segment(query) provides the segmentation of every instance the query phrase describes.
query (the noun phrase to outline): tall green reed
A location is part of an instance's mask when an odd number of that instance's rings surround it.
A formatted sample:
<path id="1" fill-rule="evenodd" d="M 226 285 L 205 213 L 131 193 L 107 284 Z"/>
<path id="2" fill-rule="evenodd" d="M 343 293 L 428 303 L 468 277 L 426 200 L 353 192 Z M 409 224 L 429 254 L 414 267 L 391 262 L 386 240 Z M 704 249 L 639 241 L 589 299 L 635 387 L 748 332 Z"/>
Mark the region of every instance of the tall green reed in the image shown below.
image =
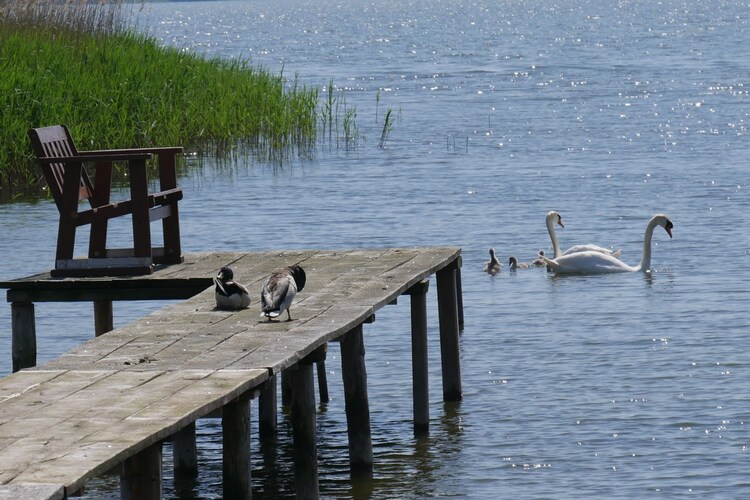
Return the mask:
<path id="1" fill-rule="evenodd" d="M 179 144 L 200 154 L 225 155 L 241 150 L 269 159 L 278 159 L 294 150 L 308 150 L 314 146 L 317 126 L 318 90 L 301 85 L 296 76 L 292 81 L 250 65 L 249 61 L 200 58 L 176 49 L 161 47 L 151 38 L 121 29 L 109 6 L 100 3 L 101 13 L 79 0 L 59 3 L 30 0 L 0 3 L 0 111 L 0 195 L 8 193 L 12 186 L 32 183 L 37 174 L 31 163 L 31 151 L 26 134 L 27 128 L 62 123 L 69 125 L 80 150 Z M 84 19 L 79 21 L 66 10 L 75 8 Z M 47 5 L 53 12 L 41 13 Z"/>

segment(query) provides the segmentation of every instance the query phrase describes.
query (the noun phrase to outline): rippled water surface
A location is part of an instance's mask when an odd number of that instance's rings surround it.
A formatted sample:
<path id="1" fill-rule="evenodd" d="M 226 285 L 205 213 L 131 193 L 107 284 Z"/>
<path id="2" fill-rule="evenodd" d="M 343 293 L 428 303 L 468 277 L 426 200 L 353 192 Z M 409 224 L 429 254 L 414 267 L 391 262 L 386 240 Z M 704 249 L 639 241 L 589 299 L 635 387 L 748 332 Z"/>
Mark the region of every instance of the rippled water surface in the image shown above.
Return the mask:
<path id="1" fill-rule="evenodd" d="M 408 297 L 383 310 L 365 332 L 375 463 L 373 481 L 349 479 L 338 346 L 332 346 L 327 365 L 332 399 L 318 414 L 321 489 L 325 497 L 381 498 L 439 496 L 486 498 L 743 498 L 750 495 L 748 468 L 750 436 L 750 353 L 748 195 L 750 96 L 750 6 L 745 2 L 661 1 L 597 2 L 592 0 L 469 2 L 388 0 L 373 2 L 193 2 L 153 4 L 138 14 L 138 26 L 168 44 L 211 56 L 243 58 L 323 90 L 333 80 L 337 99 L 355 110 L 361 142 L 349 152 L 326 141 L 314 155 L 274 165 L 245 161 L 193 169 L 183 177 L 182 230 L 185 251 L 455 245 L 463 247 L 463 283 L 466 324 L 461 340 L 464 399 L 459 405 L 442 404 L 434 284 L 430 292 L 431 434 L 419 441 L 412 434 Z M 590 242 L 622 249 L 622 259 L 633 265 L 640 260 L 645 224 L 654 213 L 667 213 L 674 223 L 674 240 L 658 227 L 654 237 L 652 273 L 556 278 L 540 269 L 504 271 L 493 277 L 481 272 L 491 245 L 506 263 L 511 254 L 529 262 L 540 249 L 551 250 L 543 216 L 553 208 L 562 214 L 567 227 L 557 230 L 563 247 Z M 0 278 L 12 278 L 48 269 L 52 264 L 57 210 L 45 201 L 0 205 Z M 49 360 L 93 335 L 91 305 L 44 304 L 36 305 L 40 360 Z M 293 492 L 289 423 L 284 415 L 277 449 L 262 452 L 254 442 L 254 488 L 258 497 L 285 496 Z M 221 498 L 221 433 L 218 421 L 199 423 L 201 478 L 183 497 Z M 10 373 L 10 307 L 0 308 L 0 372 Z M 125 324 L 164 303 L 116 303 L 116 324 Z M 92 481 L 87 498 L 118 498 L 116 477 Z M 397 118 L 382 149 L 378 145 L 387 109 Z M 167 462 L 165 496 L 177 497 Z"/>

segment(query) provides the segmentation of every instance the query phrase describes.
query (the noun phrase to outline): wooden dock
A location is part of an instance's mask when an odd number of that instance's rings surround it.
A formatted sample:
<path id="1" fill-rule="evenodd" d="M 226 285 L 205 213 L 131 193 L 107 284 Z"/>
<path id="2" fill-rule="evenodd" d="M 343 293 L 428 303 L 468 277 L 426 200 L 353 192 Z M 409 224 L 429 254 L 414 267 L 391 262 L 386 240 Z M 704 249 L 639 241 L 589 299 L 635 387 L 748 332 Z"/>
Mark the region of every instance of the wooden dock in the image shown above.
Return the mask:
<path id="1" fill-rule="evenodd" d="M 14 374 L 0 380 L 0 498 L 65 498 L 81 489 L 88 479 L 120 466 L 122 498 L 148 499 L 161 497 L 161 443 L 166 439 L 173 440 L 175 475 L 196 474 L 195 420 L 220 412 L 224 434 L 233 438 L 224 440 L 224 498 L 250 498 L 250 401 L 258 395 L 260 436 L 276 433 L 277 376 L 289 387 L 295 456 L 295 486 L 298 498 L 318 498 L 313 363 L 324 362 L 326 342 L 340 341 L 351 469 L 371 473 L 373 463 L 362 324 L 373 321 L 375 312 L 406 294 L 411 296 L 414 425 L 417 433 L 428 429 L 426 297 L 430 275 L 436 274 L 444 400 L 461 399 L 459 332 L 462 321 L 459 247 L 318 251 L 289 251 L 187 254 L 183 264 L 166 266 L 145 277 L 52 279 L 47 273 L 1 283 L 12 306 Z M 212 280 L 222 265 L 232 266 L 236 279 L 256 291 L 274 268 L 292 264 L 299 264 L 307 271 L 307 284 L 292 306 L 293 322 L 268 322 L 261 320 L 256 296 L 249 309 L 233 312 L 216 310 Z M 40 367 L 36 365 L 35 303 L 51 301 L 94 301 L 96 337 Z M 112 326 L 113 301 L 149 299 L 187 299 L 104 335 Z"/>

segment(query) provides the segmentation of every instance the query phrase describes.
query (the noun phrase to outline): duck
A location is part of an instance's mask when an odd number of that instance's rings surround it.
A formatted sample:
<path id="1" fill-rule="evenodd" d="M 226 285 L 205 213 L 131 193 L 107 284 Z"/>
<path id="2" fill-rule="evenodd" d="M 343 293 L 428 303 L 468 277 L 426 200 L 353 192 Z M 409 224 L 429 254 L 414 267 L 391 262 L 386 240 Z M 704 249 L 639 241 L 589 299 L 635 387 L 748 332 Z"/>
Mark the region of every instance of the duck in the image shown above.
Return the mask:
<path id="1" fill-rule="evenodd" d="M 654 229 L 658 226 L 663 227 L 671 239 L 673 226 L 672 222 L 665 214 L 656 214 L 649 221 L 646 228 L 643 244 L 643 254 L 640 263 L 634 266 L 629 265 L 612 255 L 594 251 L 587 251 L 563 255 L 554 259 L 543 257 L 545 262 L 555 274 L 598 274 L 628 272 L 650 272 L 651 254 L 651 246 Z"/>
<path id="2" fill-rule="evenodd" d="M 277 269 L 270 275 L 261 290 L 261 306 L 262 308 L 261 317 L 266 317 L 269 322 L 276 318 L 286 310 L 288 316 L 287 321 L 292 321 L 290 310 L 291 305 L 297 293 L 304 289 L 306 281 L 306 274 L 303 268 L 298 265 L 293 265 Z"/>
<path id="3" fill-rule="evenodd" d="M 539 250 L 539 251 L 536 258 L 532 262 L 532 266 L 537 267 L 542 267 L 546 265 L 546 264 L 542 258 L 545 254 L 544 250 Z"/>
<path id="4" fill-rule="evenodd" d="M 234 277 L 232 269 L 227 266 L 223 266 L 213 280 L 215 285 L 215 292 L 216 306 L 218 309 L 231 310 L 237 310 L 247 308 L 251 301 L 248 289 L 243 285 L 234 281 Z"/>
<path id="5" fill-rule="evenodd" d="M 514 256 L 510 256 L 509 259 L 509 264 L 510 270 L 525 269 L 530 267 L 530 264 L 522 262 L 518 262 L 517 258 Z"/>
<path id="6" fill-rule="evenodd" d="M 575 245 L 562 252 L 557 239 L 554 223 L 564 228 L 565 226 L 559 213 L 555 211 L 549 211 L 546 216 L 546 225 L 552 243 L 554 254 L 554 258 L 558 258 L 562 255 L 567 255 L 575 253 L 591 251 L 602 253 L 616 257 L 621 256 L 621 250 L 613 250 L 597 245 L 591 244 Z"/>
<path id="7" fill-rule="evenodd" d="M 495 252 L 494 248 L 490 247 L 489 250 L 490 259 L 485 265 L 483 271 L 492 275 L 494 275 L 501 271 L 502 265 L 497 258 Z"/>

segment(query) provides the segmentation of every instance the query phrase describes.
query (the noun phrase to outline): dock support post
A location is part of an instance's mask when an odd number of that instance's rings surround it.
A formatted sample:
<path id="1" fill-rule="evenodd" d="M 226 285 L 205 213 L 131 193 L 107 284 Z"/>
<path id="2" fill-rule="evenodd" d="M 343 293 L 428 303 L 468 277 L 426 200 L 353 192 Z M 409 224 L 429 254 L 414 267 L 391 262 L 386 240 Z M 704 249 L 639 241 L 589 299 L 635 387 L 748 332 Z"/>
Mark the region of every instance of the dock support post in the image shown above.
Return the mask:
<path id="1" fill-rule="evenodd" d="M 291 376 L 288 369 L 281 372 L 281 398 L 283 407 L 289 407 L 291 404 L 292 397 L 291 380 Z"/>
<path id="2" fill-rule="evenodd" d="M 251 473 L 250 438 L 251 432 L 250 399 L 253 394 L 249 391 L 223 406 L 222 417 L 223 449 L 223 498 L 241 500 L 250 499 L 252 495 L 251 490 Z"/>
<path id="3" fill-rule="evenodd" d="M 456 273 L 457 300 L 458 314 L 458 318 L 459 332 L 462 332 L 464 328 L 464 309 L 463 304 L 462 281 L 462 274 L 461 270 L 462 266 L 462 258 L 460 255 L 457 260 Z"/>
<path id="4" fill-rule="evenodd" d="M 273 375 L 266 381 L 260 391 L 259 402 L 259 436 L 262 441 L 275 436 L 277 433 L 277 376 Z"/>
<path id="5" fill-rule="evenodd" d="M 349 446 L 349 453 L 351 473 L 368 475 L 372 473 L 373 458 L 366 369 L 365 364 L 365 349 L 363 339 L 363 328 L 361 324 L 340 337 L 341 351 L 342 373 L 343 377 Z"/>
<path id="6" fill-rule="evenodd" d="M 189 481 L 195 479 L 198 474 L 196 437 L 196 429 L 195 422 L 192 422 L 176 433 L 172 437 L 174 472 L 175 482 L 182 481 Z"/>
<path id="7" fill-rule="evenodd" d="M 94 312 L 95 334 L 96 337 L 113 330 L 113 304 L 111 300 L 96 300 L 94 303 Z"/>
<path id="8" fill-rule="evenodd" d="M 312 362 L 303 359 L 293 368 L 287 370 L 291 383 L 291 406 L 294 450 L 293 455 L 295 474 L 295 493 L 298 500 L 319 499 L 318 467 L 314 378 Z"/>
<path id="9" fill-rule="evenodd" d="M 462 395 L 460 364 L 459 321 L 456 278 L 457 262 L 455 261 L 436 273 L 437 281 L 437 293 L 439 313 L 439 320 L 443 392 L 444 401 L 461 401 Z"/>
<path id="10" fill-rule="evenodd" d="M 121 474 L 121 500 L 160 500 L 162 492 L 162 443 L 159 441 L 124 461 Z"/>
<path id="11" fill-rule="evenodd" d="M 32 367 L 36 365 L 36 356 L 37 352 L 36 339 L 35 316 L 35 308 L 33 303 L 29 302 L 11 302 L 12 328 L 12 371 L 16 372 L 22 369 Z"/>
<path id="12" fill-rule="evenodd" d="M 325 359 L 322 359 L 316 362 L 316 369 L 319 389 L 320 403 L 328 403 L 330 400 L 328 389 L 327 381 L 327 377 L 325 363 Z"/>
<path id="13" fill-rule="evenodd" d="M 406 293 L 410 295 L 411 307 L 412 370 L 414 429 L 415 435 L 427 434 L 429 430 L 429 401 L 428 368 L 427 315 L 426 296 L 430 282 L 425 280 L 410 288 Z"/>

